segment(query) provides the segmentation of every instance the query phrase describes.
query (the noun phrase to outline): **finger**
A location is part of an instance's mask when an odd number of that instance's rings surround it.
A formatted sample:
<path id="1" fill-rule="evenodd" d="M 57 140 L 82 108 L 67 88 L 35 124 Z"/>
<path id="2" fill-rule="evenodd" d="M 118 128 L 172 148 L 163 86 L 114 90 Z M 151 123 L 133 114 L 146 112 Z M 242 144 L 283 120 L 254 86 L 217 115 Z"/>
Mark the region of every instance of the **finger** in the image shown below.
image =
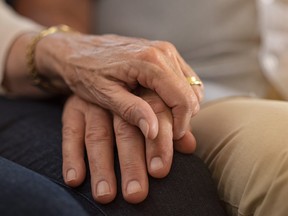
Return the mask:
<path id="1" fill-rule="evenodd" d="M 195 94 L 197 97 L 199 103 L 199 105 L 202 100 L 203 102 L 204 97 L 204 91 L 202 89 L 203 83 L 200 87 L 200 85 L 191 85 L 192 88 L 195 93 Z M 198 107 L 196 107 L 193 114 L 194 114 L 194 115 L 198 113 L 199 110 Z"/>
<path id="2" fill-rule="evenodd" d="M 162 178 L 166 176 L 169 172 L 171 167 L 173 155 L 173 124 L 172 115 L 169 108 L 165 106 L 165 105 L 157 95 L 154 95 L 154 98 L 150 98 L 150 100 L 146 98 L 156 114 L 158 119 L 159 125 L 159 130 L 158 135 L 155 140 L 146 139 L 146 158 L 148 170 L 151 176 L 158 178 Z"/>
<path id="3" fill-rule="evenodd" d="M 174 143 L 174 149 L 179 152 L 185 154 L 190 154 L 194 152 L 196 148 L 196 139 L 193 134 L 192 131 L 191 123 L 191 119 L 190 118 L 190 122 L 188 130 L 187 130 L 182 138 L 177 140 L 175 139 L 173 143 Z"/>
<path id="4" fill-rule="evenodd" d="M 77 98 L 71 97 L 66 103 L 63 113 L 62 120 L 63 125 L 62 132 L 62 143 L 63 171 L 63 177 L 66 184 L 73 187 L 79 186 L 84 180 L 86 173 L 84 158 L 84 127 L 85 129 L 84 122 L 84 118 L 83 113 L 73 107 L 78 106 L 77 102 Z"/>
<path id="5" fill-rule="evenodd" d="M 143 86 L 150 89 L 155 91 L 172 110 L 173 118 L 173 125 L 174 137 L 179 140 L 185 133 L 187 129 L 189 124 L 189 120 L 193 113 L 195 106 L 198 106 L 198 99 L 193 90 L 187 83 L 187 81 L 182 79 L 173 72 L 171 71 L 165 71 L 156 65 L 145 62 L 131 61 L 130 65 L 123 69 L 123 71 L 129 71 L 129 76 L 132 80 L 135 79 Z M 116 78 L 121 80 L 121 78 L 124 83 L 126 78 L 121 75 L 116 74 Z M 121 100 L 118 98 L 112 99 L 113 100 Z"/>
<path id="6" fill-rule="evenodd" d="M 146 156 L 148 165 L 149 172 L 152 176 L 157 177 L 163 177 L 168 174 L 172 162 L 173 150 L 173 146 L 172 141 L 173 137 L 172 130 L 172 116 L 170 110 L 164 103 L 158 95 L 151 91 L 147 89 L 142 89 L 138 92 L 142 98 L 148 102 L 157 116 L 159 124 L 159 132 L 157 138 L 154 140 L 146 140 Z M 174 140 L 175 149 L 183 153 L 192 153 L 195 151 L 196 143 L 195 139 L 190 130 L 187 130 L 185 134 L 182 138 L 178 140 Z M 157 158 L 156 155 L 162 155 L 162 157 Z M 152 161 L 155 156 L 156 160 Z"/>
<path id="7" fill-rule="evenodd" d="M 145 101 L 140 98 L 128 93 L 129 92 L 123 91 L 119 91 L 118 93 L 120 98 L 122 98 L 122 100 L 119 105 L 119 113 L 123 118 L 124 119 L 130 123 L 139 127 L 145 137 L 152 139 L 153 139 L 157 136 L 158 132 L 158 122 L 156 117 L 151 108 Z"/>
<path id="8" fill-rule="evenodd" d="M 201 81 L 201 80 L 197 74 L 194 71 L 183 59 L 179 54 L 177 59 L 185 77 L 183 77 L 187 80 L 186 78 L 189 77 L 193 76 L 194 77 L 198 80 Z M 193 85 L 191 86 L 197 97 L 199 102 L 201 102 L 203 100 L 204 96 L 204 87 L 203 83 L 200 85 Z"/>
<path id="9" fill-rule="evenodd" d="M 102 78 L 101 83 L 102 87 L 106 89 L 100 97 L 93 97 L 96 98 L 100 98 L 103 100 L 95 101 L 100 105 L 112 111 L 131 124 L 139 127 L 145 137 L 153 139 L 157 136 L 158 132 L 158 122 L 156 116 L 151 108 L 147 102 L 128 91 L 122 84 L 116 83 L 116 85 L 114 81 L 110 81 Z M 90 101 L 93 96 L 88 96 L 85 94 L 80 96 Z M 89 91 L 96 92 L 98 91 L 92 89 L 96 86 L 92 86 Z M 92 103 L 95 103 L 93 100 Z M 93 95 L 93 93 L 90 94 Z"/>
<path id="10" fill-rule="evenodd" d="M 116 142 L 117 146 L 120 165 L 121 175 L 122 181 L 122 193 L 125 200 L 131 203 L 138 203 L 142 201 L 147 197 L 148 193 L 148 180 L 146 168 L 144 142 L 143 137 L 141 133 L 137 127 L 131 125 L 116 115 L 114 117 L 114 130 L 116 138 Z"/>
<path id="11" fill-rule="evenodd" d="M 116 183 L 116 179 L 114 171 L 114 156 L 113 129 L 112 120 L 109 113 L 105 110 L 95 105 L 89 105 L 89 108 L 85 118 L 86 122 L 85 135 L 85 141 L 89 164 L 90 171 L 91 175 L 91 180 L 92 194 L 95 200 L 101 203 L 105 204 L 111 202 L 115 198 L 117 189 Z"/>
<path id="12" fill-rule="evenodd" d="M 196 148 L 196 140 L 192 133 L 190 131 L 186 131 L 185 135 L 182 138 L 178 140 L 174 140 L 174 148 L 179 152 L 186 154 L 190 154 L 194 152 Z"/>
<path id="13" fill-rule="evenodd" d="M 189 66 L 181 56 L 174 45 L 168 42 L 158 41 L 154 41 L 154 46 L 158 48 L 164 55 L 164 59 L 165 64 L 163 64 L 163 66 L 167 65 L 169 67 L 179 76 L 184 80 L 186 80 L 184 78 L 188 77 L 193 76 L 200 80 L 200 79 L 190 66 Z M 202 100 L 204 94 L 203 93 L 203 89 L 204 91 L 203 85 L 199 86 L 200 85 L 196 85 L 192 87 L 197 97 L 199 102 Z"/>

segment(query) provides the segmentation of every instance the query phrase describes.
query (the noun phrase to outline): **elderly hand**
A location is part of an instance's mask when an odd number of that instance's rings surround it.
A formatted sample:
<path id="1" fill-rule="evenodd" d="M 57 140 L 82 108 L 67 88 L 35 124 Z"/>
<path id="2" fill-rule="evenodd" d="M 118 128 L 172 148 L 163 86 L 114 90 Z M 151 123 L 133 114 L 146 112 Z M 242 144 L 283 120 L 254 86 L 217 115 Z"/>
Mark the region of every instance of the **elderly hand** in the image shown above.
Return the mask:
<path id="1" fill-rule="evenodd" d="M 202 97 L 202 87 L 198 86 L 191 87 L 187 82 L 186 77 L 191 76 L 197 76 L 190 67 L 186 64 L 173 45 L 167 42 L 155 41 L 117 36 L 115 35 L 93 36 L 89 36 L 81 34 L 73 34 L 57 33 L 44 38 L 38 43 L 35 56 L 37 68 L 42 75 L 54 77 L 60 75 L 71 90 L 80 97 L 109 110 L 117 114 L 123 119 L 131 124 L 139 127 L 146 138 L 153 139 L 157 136 L 159 128 L 157 118 L 149 104 L 132 93 L 140 85 L 156 92 L 167 106 L 172 109 L 173 125 L 173 138 L 178 139 L 183 137 L 189 126 L 189 120 L 199 109 L 199 102 Z"/>
<path id="2" fill-rule="evenodd" d="M 137 203 L 143 201 L 146 197 L 148 193 L 148 181 L 147 170 L 152 177 L 160 178 L 167 175 L 171 166 L 173 154 L 173 140 L 172 123 L 173 121 L 170 110 L 158 96 L 152 91 L 145 90 L 139 93 L 152 109 L 159 123 L 159 133 L 155 139 L 144 138 L 138 128 L 128 123 L 117 115 L 111 116 L 109 112 L 98 106 L 85 101 L 76 96 L 72 96 L 66 103 L 63 115 L 63 176 L 67 184 L 71 186 L 78 186 L 84 181 L 86 169 L 84 159 L 84 152 L 86 148 L 88 158 L 91 176 L 92 193 L 95 200 L 101 203 L 106 203 L 110 202 L 115 198 L 116 192 L 116 179 L 114 171 L 114 134 L 115 134 L 121 172 L 122 184 L 122 193 L 126 201 L 133 203 Z M 190 153 L 194 151 L 195 147 L 195 140 L 191 133 L 186 131 L 182 139 L 175 142 L 175 148 L 185 153 Z"/>

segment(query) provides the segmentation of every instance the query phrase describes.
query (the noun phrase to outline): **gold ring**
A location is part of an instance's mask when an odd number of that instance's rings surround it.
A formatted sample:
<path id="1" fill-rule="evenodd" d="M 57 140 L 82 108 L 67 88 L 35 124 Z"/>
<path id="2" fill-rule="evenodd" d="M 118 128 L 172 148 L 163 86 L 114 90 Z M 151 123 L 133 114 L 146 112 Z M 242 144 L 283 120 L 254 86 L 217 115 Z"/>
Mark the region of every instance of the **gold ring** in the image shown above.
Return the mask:
<path id="1" fill-rule="evenodd" d="M 195 77 L 193 76 L 189 76 L 191 77 L 186 77 L 186 78 L 188 82 L 191 86 L 196 85 L 201 86 L 202 84 L 202 82 Z"/>

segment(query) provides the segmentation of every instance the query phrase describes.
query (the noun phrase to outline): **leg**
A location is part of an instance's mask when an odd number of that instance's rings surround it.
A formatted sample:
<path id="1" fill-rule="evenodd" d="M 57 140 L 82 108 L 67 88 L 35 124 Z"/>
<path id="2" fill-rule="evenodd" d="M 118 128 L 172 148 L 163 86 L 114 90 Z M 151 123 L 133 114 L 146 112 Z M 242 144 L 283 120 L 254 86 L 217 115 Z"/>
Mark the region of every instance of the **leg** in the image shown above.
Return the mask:
<path id="1" fill-rule="evenodd" d="M 75 189 L 69 188 L 64 186 L 61 173 L 62 162 L 61 155 L 61 107 L 54 104 L 40 103 L 21 101 L 12 101 L 0 99 L 0 113 L 4 115 L 0 119 L 0 138 L 4 143 L 0 148 L 0 154 L 4 157 L 45 176 L 63 187 L 92 215 L 154 215 L 160 216 L 179 215 L 205 215 L 210 216 L 226 215 L 219 200 L 211 177 L 209 172 L 203 163 L 197 157 L 175 153 L 174 162 L 171 173 L 167 178 L 160 180 L 150 178 L 150 193 L 148 199 L 142 203 L 137 205 L 131 205 L 124 201 L 121 194 L 121 190 L 118 190 L 118 195 L 113 203 L 106 205 L 99 205 L 93 201 L 90 191 L 89 173 L 83 185 Z M 119 165 L 116 157 L 116 162 L 115 166 L 118 180 L 120 180 Z M 120 181 L 118 181 L 118 187 L 120 187 Z"/>
<path id="2" fill-rule="evenodd" d="M 62 188 L 42 176 L 1 157 L 0 158 L 0 173 L 1 171 L 0 187 L 1 191 L 0 196 L 0 215 L 11 216 L 26 215 L 35 216 L 39 215 L 48 216 L 59 215 L 74 216 L 82 216 L 87 215 L 81 206 Z"/>
<path id="3" fill-rule="evenodd" d="M 223 205 L 219 201 L 215 186 L 208 170 L 200 159 L 192 155 L 184 155 L 179 153 L 175 153 L 171 171 L 167 177 L 163 179 L 159 179 L 149 178 L 150 190 L 148 198 L 140 204 L 136 205 L 131 205 L 124 201 L 119 192 L 117 196 L 115 202 L 103 207 L 108 214 L 109 215 L 117 215 L 162 216 L 189 215 L 202 216 L 211 216 L 226 215 L 223 209 Z M 120 182 L 118 182 L 118 187 L 120 187 Z M 117 170 L 119 173 L 119 166 Z M 118 172 L 118 178 L 120 176 Z"/>
<path id="4" fill-rule="evenodd" d="M 71 194 L 75 200 L 79 202 L 90 215 L 105 215 L 96 203 L 90 201 L 91 199 L 79 191 L 88 191 L 89 187 L 81 187 L 77 190 L 66 187 L 63 181 L 62 176 L 61 138 L 61 122 L 62 106 L 58 103 L 44 101 L 14 100 L 9 100 L 0 98 L 0 138 L 1 142 L 0 149 L 0 156 L 9 160 L 41 175 L 47 177 L 49 181 L 54 182 Z"/>
<path id="5" fill-rule="evenodd" d="M 288 125 L 288 103 L 286 102 L 250 99 L 232 99 L 218 102 L 208 105 L 202 109 L 198 116 L 192 119 L 191 123 L 193 127 L 193 131 L 197 138 L 198 142 L 198 148 L 196 153 L 208 165 L 217 184 L 218 190 L 220 197 L 226 204 L 228 211 L 231 215 L 252 216 L 269 216 L 273 215 L 282 216 L 286 216 L 288 211 L 287 205 L 285 203 L 288 198 L 288 135 L 287 131 Z"/>

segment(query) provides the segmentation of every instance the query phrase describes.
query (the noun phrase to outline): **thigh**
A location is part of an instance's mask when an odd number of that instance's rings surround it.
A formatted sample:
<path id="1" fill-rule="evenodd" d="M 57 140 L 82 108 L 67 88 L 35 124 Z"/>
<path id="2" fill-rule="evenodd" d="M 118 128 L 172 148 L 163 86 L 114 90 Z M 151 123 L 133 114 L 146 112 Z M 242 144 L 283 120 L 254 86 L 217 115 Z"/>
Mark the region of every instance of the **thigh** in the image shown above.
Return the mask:
<path id="1" fill-rule="evenodd" d="M 92 197 L 90 193 L 89 176 L 81 187 L 75 189 L 65 186 L 62 176 L 62 148 L 61 144 L 62 140 L 61 135 L 62 127 L 61 123 L 62 109 L 62 105 L 61 101 L 53 101 L 11 100 L 0 98 L 0 139 L 1 143 L 0 148 L 0 156 L 7 159 L 41 175 L 46 177 L 63 188 L 75 198 L 84 208 L 90 215 L 105 215 L 98 204 L 92 201 Z"/>
<path id="2" fill-rule="evenodd" d="M 150 192 L 148 197 L 143 203 L 136 205 L 129 204 L 123 200 L 121 190 L 119 190 L 115 201 L 107 205 L 99 205 L 93 201 L 90 190 L 89 171 L 84 183 L 80 187 L 73 189 L 65 186 L 62 178 L 61 133 L 61 106 L 58 104 L 27 101 L 13 101 L 1 99 L 0 102 L 0 113 L 4 118 L 0 120 L 0 139 L 4 143 L 0 148 L 0 154 L 4 157 L 41 174 L 49 178 L 66 189 L 91 215 L 148 215 L 146 216 L 161 215 L 170 216 L 177 215 L 207 215 L 216 216 L 225 215 L 222 204 L 219 199 L 217 194 L 215 185 L 207 168 L 201 160 L 195 156 L 175 153 L 173 166 L 170 174 L 164 179 L 160 179 L 149 178 L 150 186 Z M 117 152 L 115 152 L 115 167 L 119 189 L 121 184 L 120 180 L 121 176 L 117 156 Z"/>
<path id="3" fill-rule="evenodd" d="M 212 173 L 212 175 L 217 184 L 218 190 L 220 197 L 226 204 L 228 210 L 231 215 L 249 215 L 262 216 L 275 215 L 282 216 L 287 215 L 288 210 L 287 206 L 284 202 L 288 199 L 288 159 L 287 155 L 288 149 L 288 103 L 286 102 L 250 99 L 245 99 L 229 99 L 206 105 L 195 118 L 191 120 L 193 131 L 197 139 L 198 143 L 196 154 L 205 161 Z"/>
<path id="4" fill-rule="evenodd" d="M 50 181 L 46 178 L 19 165 L 0 157 L 0 169 L 1 173 L 0 184 L 0 215 L 11 216 L 16 216 L 25 215 L 36 216 L 40 215 L 47 216 L 56 216 L 60 215 L 67 216 L 86 216 L 87 214 L 79 204 L 62 188 Z"/>
<path id="5" fill-rule="evenodd" d="M 108 215 L 155 216 L 195 215 L 196 216 L 225 216 L 226 213 L 216 191 L 215 184 L 212 179 L 209 171 L 205 164 L 197 157 L 193 155 L 185 155 L 175 152 L 171 170 L 168 176 L 163 179 L 157 179 L 149 177 L 149 193 L 148 198 L 138 205 L 133 205 L 129 204 L 122 199 L 121 190 L 119 190 L 115 201 L 110 204 L 103 207 Z M 119 180 L 120 175 L 119 172 L 119 163 L 116 161 L 116 169 L 118 181 L 118 188 L 121 184 Z"/>
<path id="6" fill-rule="evenodd" d="M 61 170 L 58 169 L 61 164 L 61 115 L 62 109 L 60 104 L 49 101 L 38 101 L 38 102 L 27 100 L 11 100 L 0 98 L 0 139 L 1 143 L 0 148 L 0 156 L 8 159 L 26 167 L 30 168 L 34 171 L 57 180 L 61 180 Z"/>

